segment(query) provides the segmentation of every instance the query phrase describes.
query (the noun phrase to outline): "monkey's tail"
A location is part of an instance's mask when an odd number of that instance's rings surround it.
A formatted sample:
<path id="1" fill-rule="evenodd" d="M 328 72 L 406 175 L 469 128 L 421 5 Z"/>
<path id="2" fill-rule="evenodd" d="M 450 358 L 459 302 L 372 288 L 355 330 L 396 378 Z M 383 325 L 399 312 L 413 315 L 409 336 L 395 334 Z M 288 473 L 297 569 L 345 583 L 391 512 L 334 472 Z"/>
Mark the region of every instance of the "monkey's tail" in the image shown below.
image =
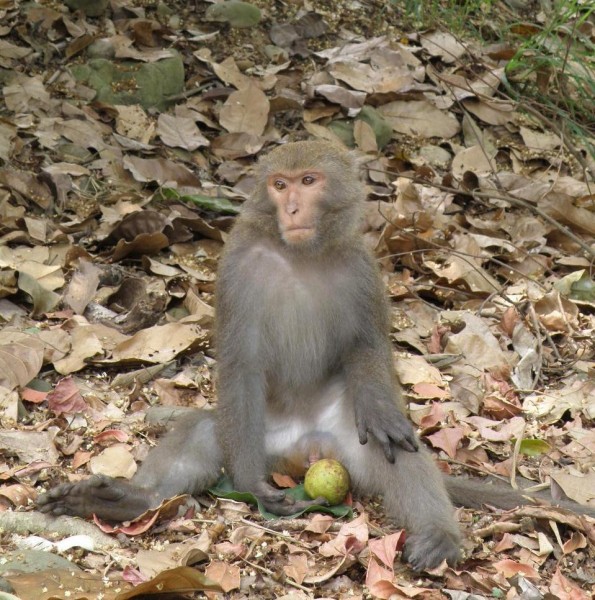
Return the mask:
<path id="1" fill-rule="evenodd" d="M 445 476 L 446 487 L 452 502 L 456 505 L 471 508 L 480 508 L 486 505 L 490 505 L 500 509 L 508 510 L 522 505 L 535 504 L 530 496 L 525 496 L 520 492 L 515 490 L 488 480 L 474 480 L 453 476 Z"/>
<path id="2" fill-rule="evenodd" d="M 570 500 L 565 500 L 554 503 L 547 493 L 541 492 L 528 494 L 505 486 L 505 485 L 487 480 L 474 480 L 453 476 L 445 476 L 446 487 L 451 500 L 455 505 L 470 508 L 481 508 L 487 505 L 504 510 L 510 510 L 520 506 L 543 504 L 543 499 L 553 505 L 569 510 L 578 514 L 586 515 L 595 518 L 595 507 L 580 504 Z"/>

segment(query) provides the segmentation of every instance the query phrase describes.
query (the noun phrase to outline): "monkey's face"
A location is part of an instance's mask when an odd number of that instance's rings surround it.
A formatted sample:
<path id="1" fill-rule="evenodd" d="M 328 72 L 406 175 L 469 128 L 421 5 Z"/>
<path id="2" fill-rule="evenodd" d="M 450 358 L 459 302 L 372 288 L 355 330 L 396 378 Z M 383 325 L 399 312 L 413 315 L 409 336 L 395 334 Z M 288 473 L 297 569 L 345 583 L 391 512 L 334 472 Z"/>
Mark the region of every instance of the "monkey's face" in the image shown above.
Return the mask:
<path id="1" fill-rule="evenodd" d="M 276 210 L 279 229 L 281 237 L 286 244 L 293 246 L 302 245 L 313 241 L 317 238 L 319 218 L 324 191 L 326 184 L 326 178 L 322 172 L 314 170 L 278 173 L 271 174 L 267 179 L 267 190 L 268 196 Z"/>

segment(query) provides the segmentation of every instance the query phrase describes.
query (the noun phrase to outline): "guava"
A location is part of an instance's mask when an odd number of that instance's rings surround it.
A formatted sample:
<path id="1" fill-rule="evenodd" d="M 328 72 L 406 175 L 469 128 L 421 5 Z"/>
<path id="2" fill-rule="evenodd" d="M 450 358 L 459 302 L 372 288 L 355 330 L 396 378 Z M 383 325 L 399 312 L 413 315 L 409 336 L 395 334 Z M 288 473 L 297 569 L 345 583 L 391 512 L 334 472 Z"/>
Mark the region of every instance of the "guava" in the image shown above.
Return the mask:
<path id="1" fill-rule="evenodd" d="M 310 498 L 315 499 L 319 497 L 324 497 L 331 506 L 341 504 L 347 495 L 350 487 L 350 480 L 348 471 L 339 461 L 332 459 L 321 459 L 310 466 L 305 476 L 304 485 L 304 489 L 306 493 Z"/>

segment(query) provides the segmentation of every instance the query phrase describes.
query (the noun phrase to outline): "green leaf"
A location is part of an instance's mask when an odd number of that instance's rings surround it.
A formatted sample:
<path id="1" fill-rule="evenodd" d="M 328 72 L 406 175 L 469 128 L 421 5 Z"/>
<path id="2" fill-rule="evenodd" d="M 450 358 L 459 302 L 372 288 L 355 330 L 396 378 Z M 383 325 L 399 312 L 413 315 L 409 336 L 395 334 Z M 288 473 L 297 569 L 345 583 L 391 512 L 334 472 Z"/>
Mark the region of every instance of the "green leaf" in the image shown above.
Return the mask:
<path id="1" fill-rule="evenodd" d="M 252 493 L 235 491 L 230 478 L 224 475 L 213 488 L 209 488 L 208 491 L 215 496 L 227 499 L 249 503 L 257 506 L 261 515 L 268 520 L 283 518 L 267 511 Z M 309 512 L 321 512 L 333 515 L 338 518 L 343 517 L 351 518 L 353 513 L 351 507 L 344 504 L 328 507 L 320 505 L 314 505 L 290 515 L 284 518 L 294 518 Z M 287 496 L 293 498 L 297 501 L 302 500 L 310 500 L 310 497 L 305 493 L 303 483 L 293 488 L 289 488 L 284 490 Z"/>
<path id="2" fill-rule="evenodd" d="M 547 453 L 551 450 L 551 446 L 543 440 L 537 439 L 522 439 L 520 447 L 520 453 L 524 454 L 528 456 L 536 456 Z"/>
<path id="3" fill-rule="evenodd" d="M 382 149 L 389 143 L 393 135 L 393 129 L 386 119 L 372 107 L 365 105 L 358 115 L 357 118 L 367 123 L 372 129 L 375 135 L 378 148 Z"/>
<path id="4" fill-rule="evenodd" d="M 595 302 L 595 283 L 588 275 L 580 279 L 571 285 L 571 291 L 570 298 L 574 300 L 589 302 Z"/>
<path id="5" fill-rule="evenodd" d="M 204 210 L 218 213 L 235 214 L 239 214 L 239 207 L 227 199 L 219 197 L 213 197 L 200 194 L 181 194 L 176 190 L 172 188 L 163 188 L 160 190 L 162 199 L 192 202 Z"/>
<path id="6" fill-rule="evenodd" d="M 333 133 L 347 146 L 352 148 L 355 144 L 353 129 L 353 122 L 342 119 L 336 119 L 328 124 L 328 129 Z"/>
<path id="7" fill-rule="evenodd" d="M 244 28 L 253 27 L 258 24 L 261 18 L 261 12 L 259 8 L 249 3 L 235 0 L 232 0 L 214 4 L 208 7 L 204 15 L 206 20 L 218 22 L 227 22 L 230 26 L 238 28 Z"/>

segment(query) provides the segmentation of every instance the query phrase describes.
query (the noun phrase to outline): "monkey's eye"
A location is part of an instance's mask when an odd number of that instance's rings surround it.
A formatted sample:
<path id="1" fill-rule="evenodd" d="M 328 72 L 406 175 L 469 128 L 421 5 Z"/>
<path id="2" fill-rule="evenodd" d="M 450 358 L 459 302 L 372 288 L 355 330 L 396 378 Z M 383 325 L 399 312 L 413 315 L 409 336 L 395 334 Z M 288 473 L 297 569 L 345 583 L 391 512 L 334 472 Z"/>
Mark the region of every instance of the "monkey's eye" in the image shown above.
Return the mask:
<path id="1" fill-rule="evenodd" d="M 275 189 L 279 190 L 280 191 L 285 189 L 286 188 L 286 184 L 285 181 L 278 179 L 279 180 L 275 180 L 273 186 L 274 184 Z"/>
<path id="2" fill-rule="evenodd" d="M 315 178 L 311 175 L 307 175 L 303 177 L 302 182 L 305 185 L 310 185 L 314 183 L 315 182 Z"/>

